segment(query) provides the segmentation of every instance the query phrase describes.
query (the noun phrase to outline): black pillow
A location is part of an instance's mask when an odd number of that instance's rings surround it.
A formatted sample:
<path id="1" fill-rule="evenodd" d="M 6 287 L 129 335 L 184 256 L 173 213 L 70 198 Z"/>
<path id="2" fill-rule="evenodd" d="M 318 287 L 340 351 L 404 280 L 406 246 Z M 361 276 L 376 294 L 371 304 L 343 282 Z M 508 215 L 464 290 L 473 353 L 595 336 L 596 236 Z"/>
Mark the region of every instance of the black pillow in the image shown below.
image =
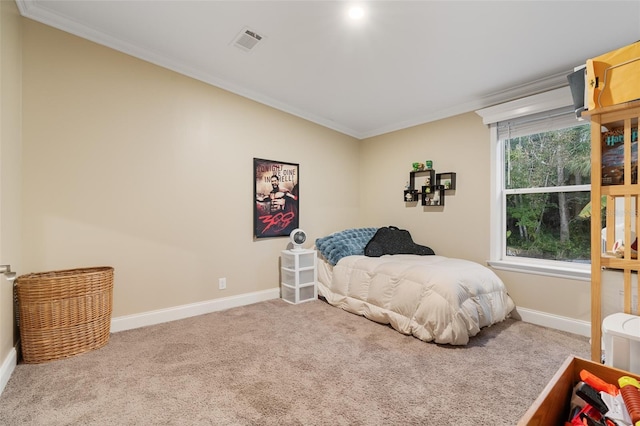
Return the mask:
<path id="1" fill-rule="evenodd" d="M 364 251 L 365 256 L 374 257 L 379 257 L 388 254 L 392 255 L 395 254 L 433 255 L 435 254 L 431 248 L 414 243 L 409 231 L 400 229 L 394 226 L 383 227 L 378 230 L 367 244 Z"/>

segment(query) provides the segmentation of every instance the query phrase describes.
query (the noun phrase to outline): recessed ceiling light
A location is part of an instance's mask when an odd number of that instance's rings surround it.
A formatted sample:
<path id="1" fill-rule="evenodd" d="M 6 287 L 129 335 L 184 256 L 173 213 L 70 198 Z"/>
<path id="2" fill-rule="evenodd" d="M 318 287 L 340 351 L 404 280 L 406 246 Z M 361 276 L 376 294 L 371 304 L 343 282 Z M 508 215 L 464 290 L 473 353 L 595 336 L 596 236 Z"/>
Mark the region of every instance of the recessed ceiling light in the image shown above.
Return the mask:
<path id="1" fill-rule="evenodd" d="M 357 20 L 361 19 L 364 15 L 364 10 L 362 7 L 358 6 L 353 6 L 349 8 L 348 12 L 348 16 L 352 19 Z"/>

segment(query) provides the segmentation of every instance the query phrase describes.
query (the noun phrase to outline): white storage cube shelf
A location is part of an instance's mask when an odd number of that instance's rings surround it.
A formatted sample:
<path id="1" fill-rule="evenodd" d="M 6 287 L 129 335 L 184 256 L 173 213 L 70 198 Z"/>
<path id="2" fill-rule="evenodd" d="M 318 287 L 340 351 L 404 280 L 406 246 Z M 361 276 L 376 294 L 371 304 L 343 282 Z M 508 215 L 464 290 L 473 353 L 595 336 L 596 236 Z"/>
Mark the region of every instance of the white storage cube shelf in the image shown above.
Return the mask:
<path id="1" fill-rule="evenodd" d="M 315 250 L 286 250 L 282 251 L 281 262 L 281 298 L 290 303 L 295 304 L 317 299 L 317 255 Z"/>

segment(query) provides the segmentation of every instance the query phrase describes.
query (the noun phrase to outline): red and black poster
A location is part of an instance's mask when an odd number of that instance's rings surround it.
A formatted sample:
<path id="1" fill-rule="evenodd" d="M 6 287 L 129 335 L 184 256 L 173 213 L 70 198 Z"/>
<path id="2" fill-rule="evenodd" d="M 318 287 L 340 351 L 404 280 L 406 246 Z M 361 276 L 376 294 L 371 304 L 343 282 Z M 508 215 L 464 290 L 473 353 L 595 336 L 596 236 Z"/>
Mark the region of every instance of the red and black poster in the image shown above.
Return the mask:
<path id="1" fill-rule="evenodd" d="M 254 158 L 254 190 L 255 196 L 254 219 L 254 234 L 256 238 L 287 236 L 299 226 L 299 165 L 297 164 Z"/>

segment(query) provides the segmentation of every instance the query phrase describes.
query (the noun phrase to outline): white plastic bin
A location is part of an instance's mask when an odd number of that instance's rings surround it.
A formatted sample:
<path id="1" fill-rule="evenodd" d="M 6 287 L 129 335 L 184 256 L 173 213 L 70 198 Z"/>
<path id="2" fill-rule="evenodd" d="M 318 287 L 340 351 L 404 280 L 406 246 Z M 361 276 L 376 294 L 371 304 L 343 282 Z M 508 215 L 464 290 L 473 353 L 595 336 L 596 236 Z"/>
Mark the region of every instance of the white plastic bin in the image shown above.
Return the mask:
<path id="1" fill-rule="evenodd" d="M 632 315 L 624 313 L 616 313 L 606 317 L 603 322 L 602 327 L 605 352 L 605 365 L 625 370 L 636 374 L 640 374 L 640 316 Z"/>

